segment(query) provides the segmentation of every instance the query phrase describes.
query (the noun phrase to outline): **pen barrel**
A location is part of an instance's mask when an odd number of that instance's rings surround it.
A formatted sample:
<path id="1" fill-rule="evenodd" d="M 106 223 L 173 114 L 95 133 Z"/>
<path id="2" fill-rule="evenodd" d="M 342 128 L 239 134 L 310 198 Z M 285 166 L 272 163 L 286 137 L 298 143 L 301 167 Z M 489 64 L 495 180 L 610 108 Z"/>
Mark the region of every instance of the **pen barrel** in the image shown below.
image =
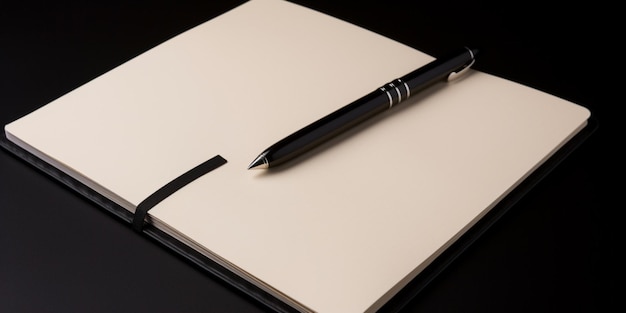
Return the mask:
<path id="1" fill-rule="evenodd" d="M 293 133 L 266 149 L 256 160 L 269 167 L 279 165 L 304 153 L 362 122 L 386 110 L 435 83 L 447 79 L 453 73 L 459 72 L 473 64 L 475 54 L 474 51 L 466 48 L 455 52 L 449 56 L 437 59 L 422 67 L 384 85 L 374 91 Z"/>
<path id="2" fill-rule="evenodd" d="M 306 152 L 353 127 L 389 108 L 390 107 L 387 94 L 378 89 L 363 97 L 337 110 L 293 133 L 271 146 L 267 150 L 273 153 L 266 155 L 271 166 L 276 166 Z"/>

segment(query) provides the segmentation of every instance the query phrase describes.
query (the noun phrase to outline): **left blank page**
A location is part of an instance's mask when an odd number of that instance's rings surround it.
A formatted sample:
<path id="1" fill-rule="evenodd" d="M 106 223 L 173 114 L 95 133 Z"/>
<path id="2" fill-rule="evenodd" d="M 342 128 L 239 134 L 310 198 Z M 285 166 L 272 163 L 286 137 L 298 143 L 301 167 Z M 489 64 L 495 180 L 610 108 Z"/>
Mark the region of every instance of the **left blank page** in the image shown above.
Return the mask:
<path id="1" fill-rule="evenodd" d="M 235 250 L 244 254 L 235 257 L 221 248 L 222 243 L 232 247 L 251 241 L 238 236 L 248 236 L 258 225 L 279 231 L 284 226 L 292 227 L 309 217 L 297 208 L 263 213 L 263 209 L 245 212 L 255 207 L 255 198 L 242 192 L 247 187 L 239 184 L 240 174 L 254 180 L 255 174 L 246 169 L 252 158 L 271 142 L 431 60 L 430 56 L 379 35 L 331 17 L 284 1 L 257 0 L 249 2 L 167 41 L 5 127 L 9 139 L 132 212 L 138 204 L 155 191 L 188 170 L 218 154 L 228 160 L 227 164 L 207 175 L 217 179 L 217 185 L 204 188 L 200 179 L 184 189 L 200 186 L 202 196 L 185 199 L 186 192 L 178 192 L 149 212 L 151 220 L 160 228 L 288 302 L 315 309 L 332 308 L 342 311 L 364 310 L 380 297 L 378 290 L 386 285 L 374 286 L 364 295 L 344 297 L 328 288 L 329 281 L 320 281 L 326 290 L 323 294 L 316 291 L 321 285 L 310 285 L 307 278 L 290 275 L 291 271 L 311 271 L 294 261 L 287 271 L 275 271 L 274 266 L 280 265 L 283 253 L 290 253 L 291 248 L 275 254 L 286 238 L 281 231 L 262 234 L 270 240 L 276 236 L 282 239 L 264 247 L 262 253 L 242 245 Z M 211 217 L 217 217 L 229 231 L 217 236 L 223 239 L 215 249 L 205 238 L 218 228 L 197 237 Z M 223 195 L 232 203 L 207 203 L 205 197 L 216 193 Z M 235 214 L 228 217 L 220 217 L 207 211 L 211 207 Z M 282 290 L 283 281 L 285 273 L 297 279 L 288 283 L 289 288 Z M 332 269 L 336 257 L 320 255 Z M 281 219 L 266 220 L 270 214 L 285 212 Z M 251 228 L 244 221 L 254 217 L 258 224 Z M 278 183 L 298 187 L 288 179 Z M 168 211 L 172 201 L 176 201 L 174 212 Z M 334 272 L 325 272 L 324 277 L 334 277 Z M 306 248 L 306 241 L 300 241 L 300 248 Z M 297 175 L 293 179 L 308 179 Z"/>

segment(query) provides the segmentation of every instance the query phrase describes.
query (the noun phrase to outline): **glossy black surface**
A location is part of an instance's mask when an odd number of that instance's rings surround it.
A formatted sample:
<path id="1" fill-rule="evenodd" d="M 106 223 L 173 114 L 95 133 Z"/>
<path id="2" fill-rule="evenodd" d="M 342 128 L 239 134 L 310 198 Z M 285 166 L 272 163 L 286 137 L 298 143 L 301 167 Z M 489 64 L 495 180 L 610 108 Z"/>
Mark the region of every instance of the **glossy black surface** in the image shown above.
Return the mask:
<path id="1" fill-rule="evenodd" d="M 621 307 L 622 223 L 623 138 L 621 68 L 621 17 L 615 16 L 621 11 L 607 3 L 589 2 L 499 1 L 397 1 L 392 5 L 363 1 L 297 1 L 415 47 L 436 57 L 456 47 L 466 45 L 482 49 L 476 68 L 534 87 L 589 107 L 600 125 L 596 133 L 538 185 L 412 301 L 402 312 L 606 312 Z M 0 312 L 265 312 L 265 308 L 148 239 L 137 235 L 130 227 L 2 150 L 0 154 Z M 110 1 L 103 2 L 79 1 L 28 2 L 20 1 L 3 3 L 0 8 L 0 121 L 4 124 L 48 102 L 168 38 L 228 9 L 241 1 Z"/>

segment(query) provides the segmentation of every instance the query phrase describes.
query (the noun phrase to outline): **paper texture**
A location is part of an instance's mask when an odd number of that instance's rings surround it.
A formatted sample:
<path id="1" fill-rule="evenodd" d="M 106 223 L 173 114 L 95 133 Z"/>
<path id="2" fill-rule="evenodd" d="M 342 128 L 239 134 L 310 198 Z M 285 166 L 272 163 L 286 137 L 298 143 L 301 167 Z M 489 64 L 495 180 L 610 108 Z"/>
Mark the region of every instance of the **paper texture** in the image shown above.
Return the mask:
<path id="1" fill-rule="evenodd" d="M 457 81 L 432 88 L 282 169 L 263 171 L 245 170 L 255 156 L 275 141 L 392 80 L 432 60 L 430 56 L 386 38 L 306 8 L 282 1 L 254 0 L 175 37 L 17 121 L 5 126 L 7 137 L 133 212 L 135 206 L 156 190 L 189 169 L 218 154 L 229 162 L 173 194 L 149 212 L 152 221 L 160 228 L 231 268 L 286 301 L 319 312 L 362 312 L 376 309 L 398 290 L 583 126 L 590 114 L 585 108 L 521 85 L 476 71 Z"/>

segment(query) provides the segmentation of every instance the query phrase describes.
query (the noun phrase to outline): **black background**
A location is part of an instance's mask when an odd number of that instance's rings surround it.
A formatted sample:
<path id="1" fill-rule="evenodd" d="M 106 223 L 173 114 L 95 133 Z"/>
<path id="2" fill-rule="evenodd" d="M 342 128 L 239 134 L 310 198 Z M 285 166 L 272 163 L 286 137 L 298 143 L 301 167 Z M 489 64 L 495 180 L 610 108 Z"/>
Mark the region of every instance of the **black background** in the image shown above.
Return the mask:
<path id="1" fill-rule="evenodd" d="M 601 312 L 610 307 L 623 307 L 619 297 L 620 231 L 623 190 L 621 109 L 624 105 L 622 72 L 626 66 L 619 55 L 623 34 L 617 9 L 601 2 L 529 1 L 406 1 L 361 3 L 353 1 L 294 1 L 370 29 L 437 57 L 462 44 L 482 49 L 476 68 L 556 95 L 589 108 L 600 126 L 596 132 L 421 293 L 402 311 L 407 312 Z M 129 226 L 3 150 L 0 154 L 0 312 L 264 312 L 266 308 L 151 241 L 133 232 Z M 95 77 L 171 37 L 231 8 L 242 1 L 82 1 L 22 2 L 0 4 L 0 121 L 3 125 L 68 92 Z"/>

